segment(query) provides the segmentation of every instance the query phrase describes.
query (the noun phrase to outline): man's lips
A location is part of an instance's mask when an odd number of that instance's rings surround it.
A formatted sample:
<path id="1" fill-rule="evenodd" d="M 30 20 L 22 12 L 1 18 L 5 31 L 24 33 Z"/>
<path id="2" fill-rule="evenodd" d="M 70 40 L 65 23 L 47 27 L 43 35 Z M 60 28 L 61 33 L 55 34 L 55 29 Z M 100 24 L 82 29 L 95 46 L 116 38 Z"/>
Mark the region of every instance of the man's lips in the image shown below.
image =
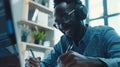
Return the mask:
<path id="1" fill-rule="evenodd" d="M 65 24 L 63 25 L 62 25 L 61 29 L 64 33 L 65 34 L 69 36 L 72 36 L 73 33 L 72 30 L 73 32 L 72 27 L 70 24 Z"/>
<path id="2" fill-rule="evenodd" d="M 72 29 L 66 29 L 68 30 L 64 30 L 65 34 L 69 36 L 71 36 L 72 32 Z"/>

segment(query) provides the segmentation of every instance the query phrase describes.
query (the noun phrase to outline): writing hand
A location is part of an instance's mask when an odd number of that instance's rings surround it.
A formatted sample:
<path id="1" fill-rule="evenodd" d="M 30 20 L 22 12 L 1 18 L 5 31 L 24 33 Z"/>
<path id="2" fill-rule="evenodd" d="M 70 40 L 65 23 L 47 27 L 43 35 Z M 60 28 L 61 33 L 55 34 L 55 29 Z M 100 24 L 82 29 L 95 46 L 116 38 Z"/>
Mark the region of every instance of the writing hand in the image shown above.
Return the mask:
<path id="1" fill-rule="evenodd" d="M 40 62 L 41 58 L 39 57 L 37 58 L 29 58 L 29 66 L 32 67 L 40 67 Z"/>
<path id="2" fill-rule="evenodd" d="M 103 67 L 103 62 L 102 62 L 96 58 L 93 58 L 87 57 L 78 53 L 73 51 L 70 51 L 66 53 L 59 57 L 58 61 L 59 65 L 59 67 Z"/>

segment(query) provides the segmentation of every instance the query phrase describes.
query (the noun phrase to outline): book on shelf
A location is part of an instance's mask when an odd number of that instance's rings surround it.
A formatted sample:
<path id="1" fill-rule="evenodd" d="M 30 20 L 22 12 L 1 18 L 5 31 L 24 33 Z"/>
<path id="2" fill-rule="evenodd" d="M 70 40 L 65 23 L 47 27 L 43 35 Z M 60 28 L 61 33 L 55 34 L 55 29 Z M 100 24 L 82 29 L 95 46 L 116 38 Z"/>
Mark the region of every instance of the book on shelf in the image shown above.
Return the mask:
<path id="1" fill-rule="evenodd" d="M 39 11 L 38 9 L 29 9 L 28 18 L 28 20 L 35 22 L 37 21 L 37 19 Z"/>
<path id="2" fill-rule="evenodd" d="M 37 9 L 29 9 L 28 20 L 32 21 L 38 24 L 38 25 L 47 26 L 48 26 L 48 14 L 45 13 L 40 11 Z"/>

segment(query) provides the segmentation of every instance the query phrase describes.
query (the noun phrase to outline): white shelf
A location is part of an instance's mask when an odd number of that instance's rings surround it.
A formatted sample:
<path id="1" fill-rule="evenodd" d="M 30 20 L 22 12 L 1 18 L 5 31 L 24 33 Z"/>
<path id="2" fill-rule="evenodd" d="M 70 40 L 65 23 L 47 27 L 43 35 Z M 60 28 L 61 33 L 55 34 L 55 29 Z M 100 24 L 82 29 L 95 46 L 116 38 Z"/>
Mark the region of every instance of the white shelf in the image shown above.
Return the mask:
<path id="1" fill-rule="evenodd" d="M 41 23 L 41 25 L 39 21 L 39 23 L 35 23 L 34 21 L 29 21 L 28 18 L 29 14 L 28 16 L 29 12 L 29 9 L 38 9 L 40 11 L 45 13 L 46 14 L 52 15 L 53 13 L 53 11 L 49 8 L 33 1 L 31 0 L 19 0 L 21 1 L 20 4 L 16 4 L 16 7 L 18 5 L 22 5 L 20 6 L 22 10 L 23 11 L 15 12 L 16 16 L 17 14 L 21 14 L 19 15 L 21 16 L 17 15 L 20 16 L 15 18 L 20 18 L 16 20 L 17 24 L 18 25 L 25 24 L 29 26 L 30 28 L 30 29 L 35 27 L 36 26 L 39 28 L 37 29 L 44 30 L 46 32 L 46 36 L 45 41 L 50 41 L 50 45 L 51 47 L 47 47 L 45 46 L 32 43 L 30 43 L 19 41 L 18 44 L 20 48 L 19 52 L 20 50 L 20 55 L 21 61 L 20 59 L 21 63 L 21 67 L 25 67 L 25 51 L 30 50 L 28 49 L 33 49 L 33 51 L 37 51 L 42 52 L 46 54 L 46 52 L 52 50 L 53 49 L 52 46 L 54 45 L 54 28 L 52 27 L 50 27 L 50 24 L 48 27 L 48 23 L 44 25 L 44 24 Z M 18 7 L 17 9 L 19 9 Z M 20 12 L 22 13 L 19 13 Z"/>
<path id="2" fill-rule="evenodd" d="M 52 14 L 53 12 L 53 11 L 49 9 L 49 8 L 37 3 L 33 1 L 29 1 L 29 3 L 30 7 L 34 8 L 38 8 L 39 10 L 48 14 Z"/>
<path id="3" fill-rule="evenodd" d="M 36 26 L 41 29 L 54 31 L 54 28 L 46 26 L 43 26 L 31 21 L 26 20 L 22 20 L 17 23 L 19 24 L 26 24 L 30 26 L 31 27 L 35 27 Z"/>
<path id="4" fill-rule="evenodd" d="M 28 50 L 32 48 L 34 50 L 43 51 L 50 50 L 54 49 L 52 47 L 48 47 L 41 45 L 30 43 L 22 42 L 23 45 L 26 45 L 27 48 L 26 49 Z"/>

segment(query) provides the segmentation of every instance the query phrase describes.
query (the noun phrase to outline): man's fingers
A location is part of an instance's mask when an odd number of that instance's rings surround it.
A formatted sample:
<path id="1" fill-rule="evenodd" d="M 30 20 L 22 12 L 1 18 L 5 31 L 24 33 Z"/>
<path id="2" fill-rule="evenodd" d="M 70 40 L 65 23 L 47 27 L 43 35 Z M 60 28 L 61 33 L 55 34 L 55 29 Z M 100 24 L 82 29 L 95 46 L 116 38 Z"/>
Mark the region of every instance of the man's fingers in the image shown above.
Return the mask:
<path id="1" fill-rule="evenodd" d="M 35 66 L 33 67 L 38 67 L 40 64 L 40 58 L 35 58 L 37 59 L 31 58 L 29 58 L 29 64 L 31 67 Z"/>
<path id="2" fill-rule="evenodd" d="M 61 62 L 59 61 L 66 59 L 68 55 L 68 53 L 66 53 L 62 55 L 57 59 L 58 64 L 59 63 Z"/>
<path id="3" fill-rule="evenodd" d="M 58 63 L 66 64 L 67 63 L 70 61 L 72 61 L 70 60 L 74 58 L 73 57 L 71 53 L 71 51 L 68 52 L 60 56 L 57 61 L 58 61 Z"/>

